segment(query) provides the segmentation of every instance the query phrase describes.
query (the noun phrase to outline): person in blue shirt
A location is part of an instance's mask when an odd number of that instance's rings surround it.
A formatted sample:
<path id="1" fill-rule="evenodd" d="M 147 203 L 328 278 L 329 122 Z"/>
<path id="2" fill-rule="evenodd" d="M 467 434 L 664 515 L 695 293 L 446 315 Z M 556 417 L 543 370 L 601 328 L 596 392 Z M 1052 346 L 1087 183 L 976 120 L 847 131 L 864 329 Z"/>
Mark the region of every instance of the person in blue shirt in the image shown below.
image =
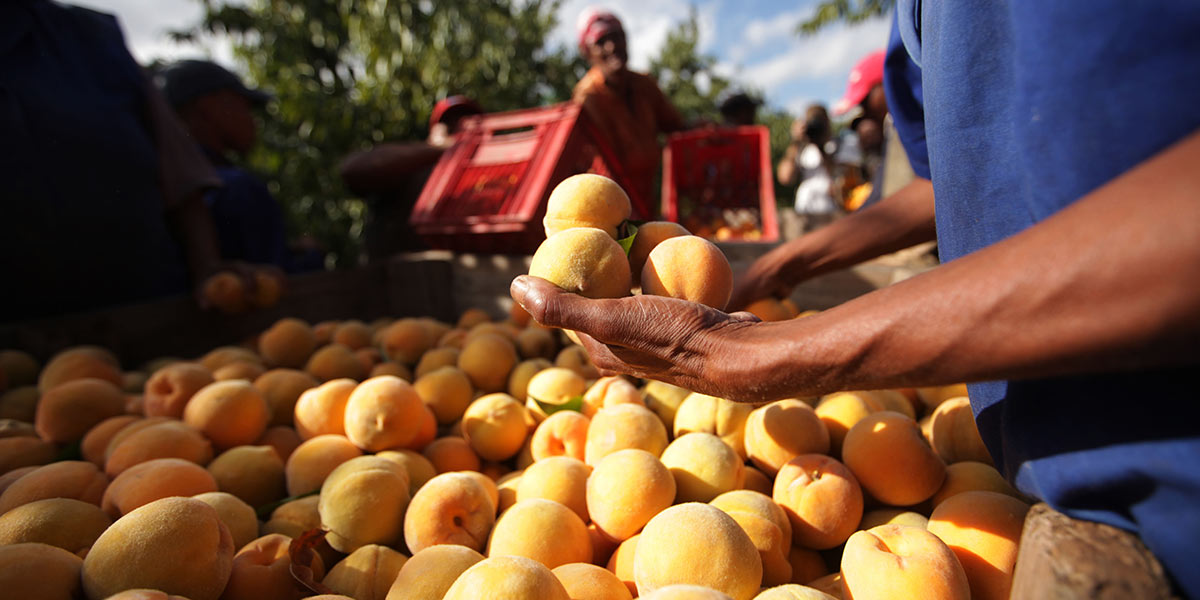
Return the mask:
<path id="1" fill-rule="evenodd" d="M 919 179 L 877 205 L 838 223 L 864 241 L 827 244 L 791 263 L 778 254 L 741 284 L 742 300 L 789 283 L 777 273 L 798 269 L 800 278 L 936 235 L 944 264 L 929 272 L 804 319 L 762 324 L 746 313 L 729 314 L 682 301 L 648 296 L 591 301 L 525 275 L 514 280 L 511 294 L 537 321 L 578 331 L 595 363 L 603 370 L 667 381 L 701 392 L 747 402 L 835 391 L 970 382 L 971 402 L 981 434 L 999 469 L 1023 491 L 1074 517 L 1109 523 L 1137 533 L 1188 597 L 1200 597 L 1200 570 L 1195 568 L 1193 544 L 1200 534 L 1200 422 L 1193 379 L 1200 356 L 1200 99 L 1200 4 L 1163 0 L 1137 4 L 1106 0 L 1083 4 L 1014 0 L 980 3 L 898 1 L 894 49 L 886 69 L 889 106 Z"/>

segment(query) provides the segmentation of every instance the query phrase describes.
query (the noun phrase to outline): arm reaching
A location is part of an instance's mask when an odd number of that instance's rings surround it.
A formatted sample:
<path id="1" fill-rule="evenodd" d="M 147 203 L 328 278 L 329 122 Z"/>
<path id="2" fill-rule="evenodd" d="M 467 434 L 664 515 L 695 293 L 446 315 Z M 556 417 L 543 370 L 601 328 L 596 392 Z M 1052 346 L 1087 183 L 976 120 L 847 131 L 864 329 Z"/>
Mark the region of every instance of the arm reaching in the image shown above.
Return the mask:
<path id="1" fill-rule="evenodd" d="M 363 195 L 400 188 L 406 184 L 408 178 L 413 172 L 436 164 L 444 151 L 443 147 L 417 142 L 407 143 L 386 143 L 366 151 L 355 153 L 343 160 L 339 168 L 340 173 L 349 188 L 357 194 Z"/>
<path id="2" fill-rule="evenodd" d="M 929 180 L 918 178 L 878 204 L 862 210 L 802 237 L 789 241 L 759 258 L 740 279 L 728 305 L 730 309 L 742 309 L 756 300 L 773 295 L 784 296 L 798 283 L 810 278 L 852 266 L 861 262 L 935 238 L 933 186 Z"/>
<path id="3" fill-rule="evenodd" d="M 522 277 L 513 282 L 513 296 L 538 322 L 578 330 L 599 368 L 650 377 L 735 400 L 754 401 L 834 391 L 1034 377 L 1193 364 L 1200 361 L 1200 282 L 1200 174 L 1194 167 L 1200 149 L 1200 134 L 1195 133 L 1026 231 L 916 277 L 805 319 L 767 324 L 674 300 L 644 296 L 598 301 L 570 295 L 543 281 Z M 1153 210 L 1133 198 L 1155 197 Z"/>

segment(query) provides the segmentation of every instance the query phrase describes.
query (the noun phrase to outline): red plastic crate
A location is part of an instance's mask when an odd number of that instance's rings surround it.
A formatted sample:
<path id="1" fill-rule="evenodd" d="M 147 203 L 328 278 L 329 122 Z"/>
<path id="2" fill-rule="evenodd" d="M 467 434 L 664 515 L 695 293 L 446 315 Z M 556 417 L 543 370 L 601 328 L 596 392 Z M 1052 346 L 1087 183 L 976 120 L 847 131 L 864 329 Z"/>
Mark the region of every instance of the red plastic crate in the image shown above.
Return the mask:
<path id="1" fill-rule="evenodd" d="M 651 213 L 649 202 L 633 193 L 611 149 L 596 135 L 594 127 L 574 102 L 539 108 L 469 117 L 455 144 L 442 156 L 415 204 L 410 221 L 417 233 L 434 248 L 473 252 L 518 254 L 534 252 L 545 238 L 543 223 L 548 196 L 557 184 L 571 175 L 588 172 L 609 176 L 630 193 L 634 219 L 648 219 Z"/>
<path id="2" fill-rule="evenodd" d="M 719 240 L 775 242 L 779 238 L 768 130 L 765 126 L 744 126 L 727 128 L 690 131 L 671 135 L 664 150 L 662 200 L 663 218 L 682 224 L 695 234 Z"/>

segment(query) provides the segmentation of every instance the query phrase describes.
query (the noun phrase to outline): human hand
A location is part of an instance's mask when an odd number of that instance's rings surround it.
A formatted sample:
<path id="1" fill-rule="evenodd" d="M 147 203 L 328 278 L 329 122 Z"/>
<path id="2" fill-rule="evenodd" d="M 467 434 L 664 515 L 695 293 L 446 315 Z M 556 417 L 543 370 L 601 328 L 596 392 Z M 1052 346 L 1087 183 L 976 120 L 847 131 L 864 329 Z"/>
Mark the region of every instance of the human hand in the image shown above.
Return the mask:
<path id="1" fill-rule="evenodd" d="M 698 392 L 730 399 L 761 400 L 747 383 L 748 370 L 761 363 L 753 350 L 760 347 L 747 348 L 749 330 L 758 325 L 758 318 L 749 313 L 728 314 L 702 305 L 671 298 L 647 295 L 595 300 L 567 292 L 545 280 L 530 276 L 520 276 L 513 281 L 510 291 L 513 298 L 540 324 L 575 330 L 596 367 L 605 375 L 624 374 L 667 382 Z"/>
<path id="2" fill-rule="evenodd" d="M 802 271 L 803 266 L 797 266 L 796 253 L 793 244 L 784 244 L 759 257 L 736 283 L 730 299 L 726 306 L 731 310 L 743 310 L 756 300 L 772 296 L 781 298 L 789 295 L 793 286 L 803 277 Z"/>

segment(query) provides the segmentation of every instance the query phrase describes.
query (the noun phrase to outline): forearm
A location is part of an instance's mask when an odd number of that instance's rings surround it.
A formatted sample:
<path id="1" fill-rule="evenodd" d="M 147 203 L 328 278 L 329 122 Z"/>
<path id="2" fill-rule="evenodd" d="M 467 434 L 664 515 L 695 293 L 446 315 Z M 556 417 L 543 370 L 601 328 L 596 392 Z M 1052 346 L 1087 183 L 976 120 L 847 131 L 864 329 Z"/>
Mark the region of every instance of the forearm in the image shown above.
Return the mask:
<path id="1" fill-rule="evenodd" d="M 850 267 L 865 261 L 936 238 L 933 186 L 929 180 L 919 178 L 877 204 L 838 220 L 827 226 L 784 244 L 784 251 L 790 258 L 788 268 L 783 274 L 785 281 L 792 285 L 809 278 Z"/>
<path id="2" fill-rule="evenodd" d="M 381 145 L 370 150 L 353 154 L 343 160 L 339 168 L 341 176 L 351 190 L 359 194 L 364 194 L 401 188 L 413 172 L 434 165 L 443 153 L 443 148 L 421 143 L 393 143 Z"/>
<path id="3" fill-rule="evenodd" d="M 739 358 L 728 362 L 728 370 L 745 370 L 744 379 L 771 380 L 757 395 L 771 397 L 845 389 L 941 384 L 962 381 L 1025 378 L 1194 364 L 1200 360 L 1200 268 L 1200 172 L 1194 168 L 1200 152 L 1200 135 L 1195 134 L 1024 232 L 914 278 L 803 320 L 745 328 L 725 355 Z M 1153 207 L 1142 199 L 1154 198 Z"/>
<path id="4" fill-rule="evenodd" d="M 777 179 L 780 185 L 787 186 L 792 186 L 798 184 L 798 168 L 796 164 L 796 158 L 800 150 L 800 146 L 798 142 L 791 142 L 783 155 L 776 168 Z"/>

